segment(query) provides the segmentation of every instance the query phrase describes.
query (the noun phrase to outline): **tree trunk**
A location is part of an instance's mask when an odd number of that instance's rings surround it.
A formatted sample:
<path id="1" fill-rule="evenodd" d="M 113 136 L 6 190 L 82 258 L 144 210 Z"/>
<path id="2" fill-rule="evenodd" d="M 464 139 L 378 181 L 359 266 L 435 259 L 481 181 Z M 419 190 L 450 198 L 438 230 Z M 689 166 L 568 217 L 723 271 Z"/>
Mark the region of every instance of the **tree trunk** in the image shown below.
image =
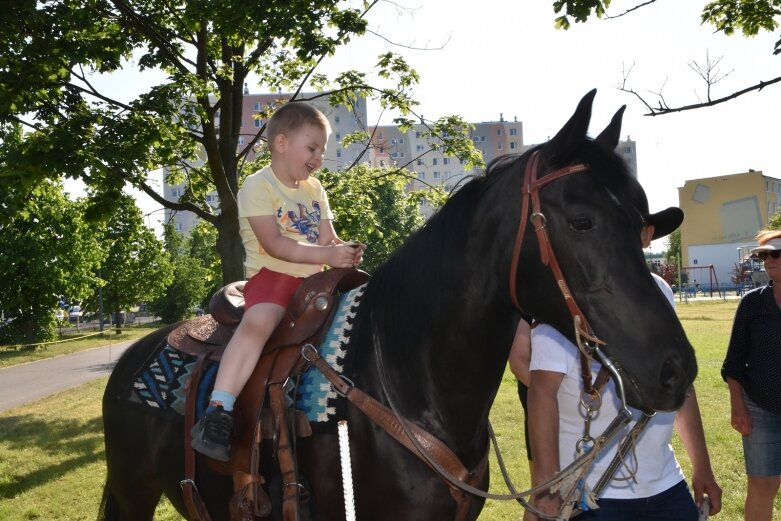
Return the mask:
<path id="1" fill-rule="evenodd" d="M 245 279 L 243 264 L 244 260 L 244 248 L 239 234 L 238 215 L 227 215 L 232 212 L 224 212 L 219 217 L 215 225 L 217 229 L 218 235 L 216 243 L 216 248 L 220 258 L 223 278 L 223 284 L 227 284 L 236 281 Z"/>

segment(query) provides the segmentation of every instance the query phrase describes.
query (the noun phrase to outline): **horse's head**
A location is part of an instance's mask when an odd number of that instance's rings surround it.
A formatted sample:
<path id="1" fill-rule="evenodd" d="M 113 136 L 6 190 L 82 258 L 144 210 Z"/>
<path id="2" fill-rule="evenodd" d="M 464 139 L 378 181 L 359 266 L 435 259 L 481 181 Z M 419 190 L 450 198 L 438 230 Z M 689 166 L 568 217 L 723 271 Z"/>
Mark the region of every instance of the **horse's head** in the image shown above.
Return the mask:
<path id="1" fill-rule="evenodd" d="M 643 255 L 641 233 L 650 214 L 646 196 L 641 186 L 628 172 L 623 160 L 614 153 L 619 137 L 623 106 L 608 126 L 595 140 L 586 137 L 595 90 L 583 98 L 573 116 L 552 140 L 522 158 L 521 174 L 533 170 L 539 180 L 539 210 L 535 210 L 531 194 L 518 267 L 516 286 L 520 307 L 542 322 L 549 323 L 574 340 L 575 328 L 572 314 L 581 312 L 597 338 L 606 343 L 600 348 L 618 365 L 630 405 L 647 410 L 673 410 L 681 405 L 697 371 L 695 356 L 676 315 L 650 274 Z M 564 297 L 542 301 L 531 296 L 551 292 L 562 295 L 560 283 L 549 267 L 557 262 L 573 298 L 567 304 Z M 547 266 L 539 261 L 547 239 L 551 247 Z M 569 173 L 566 168 L 574 166 L 577 172 Z M 536 211 L 545 216 L 532 215 Z"/>

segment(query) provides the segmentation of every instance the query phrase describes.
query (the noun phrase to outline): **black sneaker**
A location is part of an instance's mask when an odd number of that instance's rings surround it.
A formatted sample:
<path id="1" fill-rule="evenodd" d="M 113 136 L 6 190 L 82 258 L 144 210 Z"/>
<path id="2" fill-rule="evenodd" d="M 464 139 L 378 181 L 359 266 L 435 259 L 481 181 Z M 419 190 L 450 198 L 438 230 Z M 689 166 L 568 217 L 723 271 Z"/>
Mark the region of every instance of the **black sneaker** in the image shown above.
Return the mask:
<path id="1" fill-rule="evenodd" d="M 230 458 L 230 437 L 233 424 L 233 417 L 231 413 L 224 410 L 220 405 L 215 408 L 207 411 L 193 427 L 191 430 L 192 441 L 190 446 L 195 450 L 209 457 L 219 461 L 227 462 Z"/>

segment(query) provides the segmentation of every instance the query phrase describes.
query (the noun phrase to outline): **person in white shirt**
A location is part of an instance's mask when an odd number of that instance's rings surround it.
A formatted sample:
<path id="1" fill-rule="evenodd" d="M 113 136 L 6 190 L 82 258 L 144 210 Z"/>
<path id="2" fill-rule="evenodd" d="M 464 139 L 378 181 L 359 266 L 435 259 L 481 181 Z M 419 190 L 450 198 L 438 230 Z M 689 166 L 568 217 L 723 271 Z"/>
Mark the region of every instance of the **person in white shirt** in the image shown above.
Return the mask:
<path id="1" fill-rule="evenodd" d="M 599 508 L 586 511 L 574 518 L 580 521 L 592 520 L 639 521 L 644 520 L 697 521 L 698 508 L 706 494 L 710 502 L 710 515 L 718 513 L 721 508 L 721 490 L 714 477 L 706 445 L 697 398 L 693 385 L 684 404 L 677 413 L 656 413 L 636 443 L 635 449 L 624 461 L 634 470 L 631 474 L 622 466 L 597 500 Z M 583 436 L 585 414 L 579 403 L 583 388 L 578 347 L 551 326 L 541 324 L 532 329 L 529 396 L 529 421 L 533 460 L 533 483 L 537 485 L 546 481 L 576 458 L 576 442 Z M 600 434 L 616 416 L 621 403 L 611 382 L 602 389 L 602 404 L 590 427 L 594 435 Z M 689 490 L 670 443 L 674 425 L 692 462 L 694 499 Z M 616 454 L 621 435 L 613 439 L 596 459 L 585 480 L 592 489 Z M 543 492 L 534 497 L 534 506 L 545 513 L 556 514 L 561 506 L 560 495 Z M 654 275 L 660 289 L 674 306 L 672 290 L 662 278 Z M 642 236 L 644 248 L 654 237 L 654 226 L 650 224 L 643 228 Z M 630 408 L 636 421 L 642 412 Z M 595 360 L 592 374 L 598 373 L 599 365 Z M 534 515 L 527 515 L 526 519 L 536 519 Z"/>

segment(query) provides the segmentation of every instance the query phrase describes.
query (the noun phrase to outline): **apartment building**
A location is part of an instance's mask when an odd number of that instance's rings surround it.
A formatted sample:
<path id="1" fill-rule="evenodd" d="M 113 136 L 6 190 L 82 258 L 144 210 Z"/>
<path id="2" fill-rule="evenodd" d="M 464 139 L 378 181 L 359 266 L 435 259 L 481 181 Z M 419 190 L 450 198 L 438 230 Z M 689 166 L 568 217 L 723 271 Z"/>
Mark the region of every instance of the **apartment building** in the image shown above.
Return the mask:
<path id="1" fill-rule="evenodd" d="M 464 161 L 444 154 L 440 151 L 433 150 L 436 140 L 428 135 L 429 127 L 422 122 L 413 126 L 410 131 L 403 133 L 395 126 L 377 126 L 372 137 L 370 159 L 372 167 L 403 167 L 412 172 L 413 177 L 406 188 L 410 191 L 425 190 L 434 187 L 439 187 L 448 192 L 455 190 L 480 170 L 468 168 Z M 497 157 L 510 153 L 520 153 L 523 147 L 523 124 L 516 119 L 507 122 L 501 114 L 499 120 L 472 124 L 474 128 L 470 134 L 475 147 L 480 151 L 486 164 Z M 433 209 L 423 200 L 419 209 L 426 219 L 431 215 Z"/>
<path id="2" fill-rule="evenodd" d="M 686 180 L 683 187 L 678 187 L 679 205 L 686 215 L 681 228 L 682 266 L 689 267 L 690 277 L 696 278 L 701 286 L 709 284 L 708 267 L 712 264 L 721 289 L 734 286 L 730 281 L 735 265 L 756 244 L 755 237 L 757 232 L 766 226 L 770 218 L 778 212 L 781 199 L 781 179 L 765 176 L 762 171 L 749 170 L 748 172 L 729 175 Z"/>

